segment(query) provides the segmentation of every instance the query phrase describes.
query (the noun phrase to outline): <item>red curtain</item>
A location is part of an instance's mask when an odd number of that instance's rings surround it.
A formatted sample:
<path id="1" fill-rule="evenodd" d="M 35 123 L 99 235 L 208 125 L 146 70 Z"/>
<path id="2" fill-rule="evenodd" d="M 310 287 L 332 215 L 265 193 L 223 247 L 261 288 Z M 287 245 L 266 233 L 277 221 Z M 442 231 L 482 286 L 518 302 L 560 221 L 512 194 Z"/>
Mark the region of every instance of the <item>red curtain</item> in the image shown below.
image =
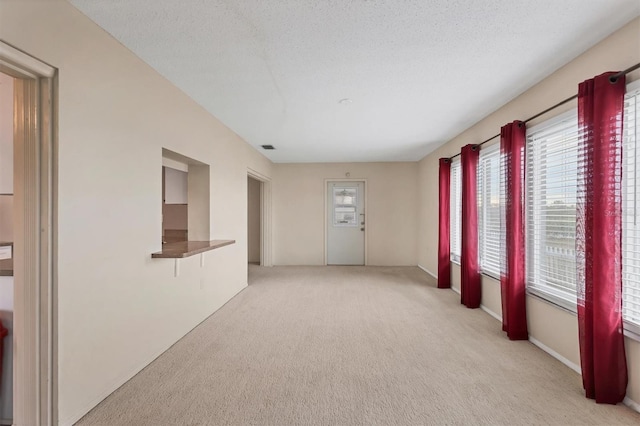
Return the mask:
<path id="1" fill-rule="evenodd" d="M 526 125 L 521 121 L 515 121 L 502 127 L 500 144 L 502 167 L 503 191 L 502 198 L 504 220 L 502 228 L 502 259 L 501 283 L 503 328 L 510 340 L 528 340 L 526 308 L 524 216 L 523 210 L 524 152 L 526 137 Z"/>
<path id="2" fill-rule="evenodd" d="M 618 403 L 624 399 L 628 379 L 624 344 L 622 314 L 621 222 L 622 132 L 623 106 L 625 90 L 625 80 L 623 76 L 614 83 L 609 82 L 610 73 L 606 73 L 579 84 L 578 109 L 580 136 L 579 145 L 577 219 L 577 286 L 579 333 L 583 384 L 588 398 L 593 398 L 599 403 Z"/>
<path id="3" fill-rule="evenodd" d="M 479 308 L 481 300 L 481 286 L 478 259 L 478 226 L 477 203 L 477 168 L 479 156 L 479 149 L 477 145 L 467 145 L 462 148 L 461 155 L 462 181 L 462 209 L 461 244 L 461 303 L 470 308 Z"/>
<path id="4" fill-rule="evenodd" d="M 451 284 L 450 277 L 451 272 L 450 261 L 450 182 L 451 160 L 448 158 L 439 158 L 439 233 L 438 256 L 438 288 L 450 288 Z"/>

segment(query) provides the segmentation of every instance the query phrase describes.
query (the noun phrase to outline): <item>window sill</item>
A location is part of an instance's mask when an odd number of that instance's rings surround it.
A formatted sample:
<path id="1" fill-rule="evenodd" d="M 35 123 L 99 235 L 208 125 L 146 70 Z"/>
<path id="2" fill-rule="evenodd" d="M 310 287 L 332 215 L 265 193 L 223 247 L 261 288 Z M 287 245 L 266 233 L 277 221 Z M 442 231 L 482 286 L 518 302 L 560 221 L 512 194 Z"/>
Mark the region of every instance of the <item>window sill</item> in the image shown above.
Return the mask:
<path id="1" fill-rule="evenodd" d="M 234 244 L 236 240 L 214 240 L 210 241 L 187 241 L 167 243 L 162 246 L 162 251 L 154 253 L 150 256 L 153 258 L 171 258 L 176 259 L 189 257 L 198 254 L 202 253 L 229 245 Z"/>
<path id="2" fill-rule="evenodd" d="M 623 321 L 624 327 L 624 335 L 629 338 L 638 342 L 640 342 L 640 326 L 629 322 L 625 320 Z"/>
<path id="3" fill-rule="evenodd" d="M 575 315 L 577 314 L 577 307 L 576 302 L 569 301 L 554 294 L 549 293 L 538 289 L 528 287 L 526 293 L 538 299 L 561 309 L 571 313 Z"/>
<path id="4" fill-rule="evenodd" d="M 497 280 L 499 283 L 501 278 L 500 278 L 499 274 L 496 274 L 492 272 L 483 271 L 479 272 L 486 277 L 496 280 Z"/>
<path id="5" fill-rule="evenodd" d="M 577 317 L 577 304 L 571 302 L 554 295 L 535 289 L 527 288 L 527 294 L 553 306 L 569 313 Z M 623 319 L 623 325 L 624 329 L 623 332 L 625 336 L 640 343 L 640 326 L 629 322 Z"/>

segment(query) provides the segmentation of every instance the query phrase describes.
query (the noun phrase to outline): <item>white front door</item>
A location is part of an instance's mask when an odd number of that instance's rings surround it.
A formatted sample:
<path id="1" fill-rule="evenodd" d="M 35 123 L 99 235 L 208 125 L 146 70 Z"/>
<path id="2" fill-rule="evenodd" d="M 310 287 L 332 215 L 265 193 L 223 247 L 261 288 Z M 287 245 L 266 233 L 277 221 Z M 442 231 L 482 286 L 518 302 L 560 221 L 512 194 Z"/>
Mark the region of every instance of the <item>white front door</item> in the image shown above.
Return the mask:
<path id="1" fill-rule="evenodd" d="M 365 239 L 364 182 L 327 182 L 327 265 L 365 265 Z"/>

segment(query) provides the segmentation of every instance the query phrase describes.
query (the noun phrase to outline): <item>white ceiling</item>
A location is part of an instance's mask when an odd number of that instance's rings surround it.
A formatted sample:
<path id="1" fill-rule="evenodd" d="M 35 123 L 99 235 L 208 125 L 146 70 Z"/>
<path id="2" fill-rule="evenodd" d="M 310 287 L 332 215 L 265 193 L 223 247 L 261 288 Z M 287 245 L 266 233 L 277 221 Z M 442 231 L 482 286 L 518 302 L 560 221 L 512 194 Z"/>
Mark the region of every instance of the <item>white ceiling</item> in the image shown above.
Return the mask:
<path id="1" fill-rule="evenodd" d="M 639 14 L 640 0 L 181 0 L 70 0 L 75 6 L 271 160 L 281 162 L 417 161 L 553 72 Z M 274 144 L 275 151 L 261 151 L 261 144 Z M 351 103 L 338 103 L 347 97 Z"/>

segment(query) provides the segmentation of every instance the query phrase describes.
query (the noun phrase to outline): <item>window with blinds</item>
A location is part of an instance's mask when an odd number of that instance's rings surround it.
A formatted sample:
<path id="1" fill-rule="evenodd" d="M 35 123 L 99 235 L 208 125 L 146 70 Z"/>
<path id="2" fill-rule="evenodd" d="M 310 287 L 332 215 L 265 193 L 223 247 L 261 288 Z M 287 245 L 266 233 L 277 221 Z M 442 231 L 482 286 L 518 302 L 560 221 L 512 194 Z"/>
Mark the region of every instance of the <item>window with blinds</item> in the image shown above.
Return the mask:
<path id="1" fill-rule="evenodd" d="M 640 118 L 640 85 L 636 89 L 628 91 L 625 97 L 623 132 L 623 192 L 622 197 L 623 207 L 622 230 L 622 255 L 623 289 L 622 299 L 623 307 L 623 319 L 636 326 L 640 326 L 640 169 Z"/>
<path id="2" fill-rule="evenodd" d="M 501 232 L 500 181 L 500 158 L 499 143 L 490 147 L 481 149 L 477 171 L 478 175 L 478 220 L 480 267 L 482 272 L 495 277 L 500 277 L 500 248 Z"/>
<path id="3" fill-rule="evenodd" d="M 578 143 L 578 125 L 576 112 L 572 111 L 533 128 L 527 134 L 526 154 L 527 274 L 528 287 L 561 304 L 575 309 L 576 295 L 576 253 L 575 248 L 576 226 L 576 206 Z"/>
<path id="4" fill-rule="evenodd" d="M 452 161 L 451 167 L 450 182 L 450 249 L 451 253 L 450 260 L 456 262 L 460 262 L 461 250 L 461 186 L 462 182 L 461 167 L 461 161 L 458 159 Z"/>

